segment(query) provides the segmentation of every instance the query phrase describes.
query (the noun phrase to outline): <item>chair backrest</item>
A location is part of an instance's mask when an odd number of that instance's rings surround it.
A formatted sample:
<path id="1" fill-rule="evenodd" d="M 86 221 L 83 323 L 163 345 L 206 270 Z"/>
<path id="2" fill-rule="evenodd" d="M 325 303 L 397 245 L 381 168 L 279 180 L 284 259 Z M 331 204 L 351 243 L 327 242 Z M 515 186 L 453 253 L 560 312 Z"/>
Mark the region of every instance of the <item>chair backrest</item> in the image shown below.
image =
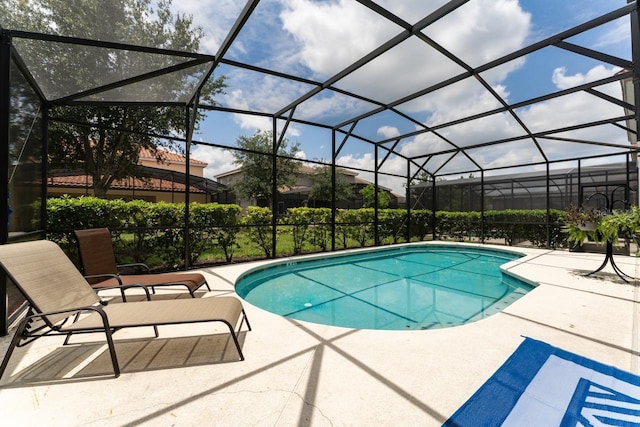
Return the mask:
<path id="1" fill-rule="evenodd" d="M 33 241 L 0 245 L 0 264 L 9 277 L 25 296 L 35 312 L 42 313 L 94 305 L 100 301 L 96 293 L 87 282 L 71 261 L 56 243 L 44 240 Z M 69 314 L 50 315 L 45 319 L 52 325 L 69 316 Z"/>
<path id="2" fill-rule="evenodd" d="M 77 242 L 80 259 L 83 269 L 84 275 L 118 274 L 118 270 L 112 243 L 111 236 L 108 228 L 97 228 L 93 229 L 75 230 L 74 232 Z M 97 281 L 89 279 L 90 284 Z"/>

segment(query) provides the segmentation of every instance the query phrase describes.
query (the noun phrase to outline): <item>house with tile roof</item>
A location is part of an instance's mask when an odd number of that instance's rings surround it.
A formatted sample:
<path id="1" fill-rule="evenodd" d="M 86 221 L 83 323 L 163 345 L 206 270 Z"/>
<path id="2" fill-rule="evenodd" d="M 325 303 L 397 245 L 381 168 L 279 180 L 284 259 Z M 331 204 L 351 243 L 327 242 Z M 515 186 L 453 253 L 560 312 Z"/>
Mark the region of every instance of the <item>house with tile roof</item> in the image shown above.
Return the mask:
<path id="1" fill-rule="evenodd" d="M 314 176 L 318 173 L 319 168 L 303 164 L 299 164 L 295 184 L 290 187 L 283 187 L 279 189 L 278 213 L 284 214 L 288 208 L 304 206 L 317 207 L 330 207 L 330 201 L 310 200 L 309 196 L 314 183 Z M 244 171 L 242 167 L 215 175 L 216 180 L 228 189 L 227 197 L 230 203 L 236 203 L 244 209 L 248 206 L 266 206 L 266 199 L 261 198 L 241 199 L 236 197 L 233 193 L 233 185 L 244 178 Z M 337 172 L 342 175 L 353 188 L 353 196 L 348 200 L 338 202 L 336 207 L 354 209 L 362 207 L 363 201 L 359 191 L 372 183 L 357 176 L 359 172 L 344 168 L 336 168 Z M 381 191 L 387 191 L 391 196 L 391 201 L 389 207 L 398 207 L 399 197 L 392 193 L 390 189 L 380 186 Z"/>
<path id="2" fill-rule="evenodd" d="M 132 200 L 136 199 L 154 202 L 163 201 L 175 203 L 184 202 L 186 186 L 186 157 L 179 154 L 159 149 L 157 155 L 146 149 L 141 149 L 138 163 L 141 177 L 129 177 L 114 181 L 107 194 L 107 198 L 114 199 Z M 58 169 L 49 171 L 47 182 L 47 189 L 48 197 L 58 197 L 66 194 L 70 196 L 93 195 L 92 186 L 92 177 L 82 172 Z M 208 164 L 200 160 L 189 158 L 189 185 L 190 201 L 204 203 L 218 201 L 218 196 L 224 187 L 217 182 L 204 177 L 204 170 Z"/>

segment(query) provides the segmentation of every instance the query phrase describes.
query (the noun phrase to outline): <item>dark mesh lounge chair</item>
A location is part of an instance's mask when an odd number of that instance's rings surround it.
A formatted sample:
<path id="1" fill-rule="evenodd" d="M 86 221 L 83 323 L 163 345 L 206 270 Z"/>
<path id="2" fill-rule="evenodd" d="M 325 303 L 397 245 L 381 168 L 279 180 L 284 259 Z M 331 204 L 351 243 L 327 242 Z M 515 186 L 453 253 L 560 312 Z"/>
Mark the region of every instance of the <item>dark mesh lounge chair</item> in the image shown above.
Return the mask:
<path id="1" fill-rule="evenodd" d="M 204 285 L 211 290 L 204 276 L 199 273 L 166 273 L 150 274 L 149 267 L 142 263 L 122 265 L 117 265 L 114 252 L 110 233 L 107 228 L 75 230 L 79 253 L 85 277 L 94 289 L 99 290 L 107 288 L 111 289 L 118 285 L 125 286 L 136 284 L 154 289 L 157 286 L 185 286 L 191 296 L 195 297 L 195 291 Z M 120 274 L 122 267 L 142 267 L 147 274 Z M 126 301 L 126 296 L 122 292 L 123 300 Z"/>
<path id="2" fill-rule="evenodd" d="M 188 299 L 179 299 L 105 304 L 57 244 L 50 241 L 41 240 L 19 243 L 0 245 L 0 265 L 26 298 L 30 306 L 29 315 L 20 322 L 0 367 L 0 379 L 15 348 L 44 336 L 63 335 L 104 332 L 109 349 L 114 373 L 117 378 L 120 373 L 112 334 L 120 328 L 204 322 L 221 322 L 227 325 L 240 359 L 244 360 L 235 328 L 240 331 L 244 322 L 251 329 L 240 300 L 231 296 Z"/>

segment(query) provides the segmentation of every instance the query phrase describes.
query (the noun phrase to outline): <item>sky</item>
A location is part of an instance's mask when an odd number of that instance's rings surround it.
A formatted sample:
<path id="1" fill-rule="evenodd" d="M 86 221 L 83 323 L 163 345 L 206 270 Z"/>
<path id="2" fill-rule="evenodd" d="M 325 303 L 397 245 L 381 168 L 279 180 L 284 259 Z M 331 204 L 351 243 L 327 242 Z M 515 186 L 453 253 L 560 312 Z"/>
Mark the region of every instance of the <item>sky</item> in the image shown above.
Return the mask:
<path id="1" fill-rule="evenodd" d="M 370 11 L 354 0 L 263 0 L 226 55 L 228 59 L 317 81 L 325 81 L 356 60 L 400 33 L 401 28 Z M 605 13 L 625 6 L 626 0 L 584 0 L 579 2 L 550 0 L 471 0 L 445 18 L 427 27 L 422 32 L 472 67 L 476 67 Z M 339 88 L 384 103 L 392 102 L 463 71 L 461 67 L 416 38 L 411 38 L 335 84 Z M 480 75 L 491 88 L 510 104 L 614 75 L 620 68 L 560 49 L 549 47 L 484 72 Z M 223 65 L 214 73 L 227 75 L 227 92 L 216 100 L 225 107 L 267 112 L 279 111 L 312 89 L 309 85 Z M 443 89 L 398 105 L 397 109 L 429 127 L 500 107 L 500 102 L 475 79 L 469 78 Z M 531 132 L 557 128 L 623 114 L 621 107 L 583 92 L 520 108 L 516 112 Z M 200 45 L 203 53 L 215 54 L 245 4 L 240 0 L 176 0 L 172 7 L 176 12 L 190 14 L 206 34 Z M 213 112 L 202 123 L 193 139 L 232 147 L 239 136 L 250 136 L 257 130 L 270 130 L 272 125 L 270 118 Z M 334 126 L 353 116 L 376 108 L 372 104 L 334 92 L 324 91 L 296 108 L 295 117 Z M 522 135 L 524 129 L 510 114 L 503 113 L 442 130 L 443 137 L 461 147 L 492 140 Z M 631 60 L 628 16 L 569 39 L 571 43 Z M 472 158 L 486 167 L 498 167 L 525 160 L 531 162 L 543 160 L 539 150 L 531 141 L 520 141 L 499 146 L 471 150 Z M 331 131 L 293 123 L 286 132 L 287 140 L 300 144 L 300 159 L 329 160 L 331 156 Z M 419 129 L 416 124 L 391 113 L 383 113 L 358 122 L 356 133 L 372 140 L 379 141 Z M 446 2 L 431 0 L 378 0 L 380 5 L 413 25 Z M 207 178 L 238 167 L 229 151 L 195 144 L 191 156 L 209 164 L 204 173 Z M 337 157 L 340 166 L 372 170 L 374 162 L 373 151 L 369 145 L 350 139 Z M 563 159 L 603 152 L 600 147 L 539 139 L 540 146 L 551 159 Z M 450 147 L 446 141 L 427 133 L 402 140 L 396 148 L 405 155 L 415 155 L 426 150 Z M 567 137 L 622 144 L 628 143 L 626 133 L 610 125 L 561 135 Z M 431 160 L 430 167 L 454 174 L 471 166 L 469 159 L 461 155 L 448 161 L 446 156 Z M 406 176 L 406 160 L 393 155 L 382 167 L 383 171 Z M 381 184 L 401 194 L 403 179 L 381 176 Z M 601 92 L 621 99 L 621 86 L 617 83 L 598 87 Z M 359 177 L 372 180 L 373 174 L 360 171 Z"/>

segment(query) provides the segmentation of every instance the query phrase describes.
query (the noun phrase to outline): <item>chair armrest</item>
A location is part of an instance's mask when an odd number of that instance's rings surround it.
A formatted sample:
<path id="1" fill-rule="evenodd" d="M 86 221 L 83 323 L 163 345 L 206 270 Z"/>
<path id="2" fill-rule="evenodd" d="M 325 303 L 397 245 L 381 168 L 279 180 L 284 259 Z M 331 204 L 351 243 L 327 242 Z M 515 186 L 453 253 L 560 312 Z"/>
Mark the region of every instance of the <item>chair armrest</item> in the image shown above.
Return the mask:
<path id="1" fill-rule="evenodd" d="M 118 286 L 123 286 L 122 280 L 121 279 L 119 275 L 115 274 L 100 274 L 98 275 L 88 275 L 82 276 L 86 279 L 101 278 L 107 279 L 112 278 L 117 280 L 119 284 Z M 113 287 L 105 287 L 105 289 L 108 288 L 116 288 L 112 286 Z"/>
<path id="2" fill-rule="evenodd" d="M 147 301 L 151 301 L 151 295 L 147 287 L 143 285 L 139 284 L 134 284 L 124 285 L 120 276 L 113 274 L 104 274 L 100 275 L 94 275 L 84 276 L 85 279 L 98 278 L 106 278 L 104 279 L 112 278 L 118 281 L 118 286 L 101 286 L 98 288 L 93 288 L 103 290 L 107 289 L 119 289 L 123 292 L 128 289 L 133 288 L 141 288 L 145 293 Z"/>
<path id="3" fill-rule="evenodd" d="M 95 305 L 91 306 L 86 306 L 76 307 L 60 310 L 51 311 L 47 312 L 35 313 L 28 315 L 27 318 L 31 319 L 44 317 L 58 314 L 69 313 L 73 313 L 85 311 L 98 311 L 103 312 L 102 305 Z"/>
<path id="4" fill-rule="evenodd" d="M 121 264 L 117 265 L 118 271 L 122 268 L 127 268 L 136 267 L 140 268 L 146 272 L 147 274 L 151 273 L 150 267 L 147 264 L 143 263 L 132 263 L 128 264 Z"/>
<path id="5" fill-rule="evenodd" d="M 92 311 L 98 312 L 102 319 L 105 326 L 108 328 L 108 322 L 106 314 L 103 309 L 102 305 L 84 306 L 52 311 L 30 314 L 23 319 L 23 322 L 27 323 L 33 319 L 42 319 L 50 328 L 49 332 L 45 332 L 40 334 L 36 334 L 26 333 L 26 335 L 35 339 L 39 337 L 49 335 L 53 331 L 60 332 L 61 327 L 65 324 L 73 314 L 79 315 L 81 312 Z M 49 316 L 68 313 L 70 314 L 59 324 L 52 325 L 46 317 Z"/>

